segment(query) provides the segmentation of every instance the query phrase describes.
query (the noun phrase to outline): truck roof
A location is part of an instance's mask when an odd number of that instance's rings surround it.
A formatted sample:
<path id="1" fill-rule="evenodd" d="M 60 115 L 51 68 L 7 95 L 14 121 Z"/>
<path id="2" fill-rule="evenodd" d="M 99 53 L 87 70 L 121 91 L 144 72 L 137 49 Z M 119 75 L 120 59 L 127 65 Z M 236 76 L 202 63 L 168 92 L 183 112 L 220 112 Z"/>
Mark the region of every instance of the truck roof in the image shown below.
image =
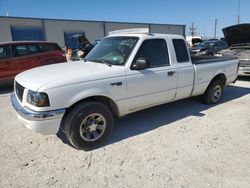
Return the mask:
<path id="1" fill-rule="evenodd" d="M 185 38 L 181 35 L 171 34 L 152 33 L 149 32 L 149 28 L 134 28 L 132 29 L 126 29 L 113 31 L 109 32 L 109 33 L 108 37 L 113 36 L 133 36 L 138 37 L 140 38 L 149 36 L 158 38 L 176 38 L 183 39 Z"/>

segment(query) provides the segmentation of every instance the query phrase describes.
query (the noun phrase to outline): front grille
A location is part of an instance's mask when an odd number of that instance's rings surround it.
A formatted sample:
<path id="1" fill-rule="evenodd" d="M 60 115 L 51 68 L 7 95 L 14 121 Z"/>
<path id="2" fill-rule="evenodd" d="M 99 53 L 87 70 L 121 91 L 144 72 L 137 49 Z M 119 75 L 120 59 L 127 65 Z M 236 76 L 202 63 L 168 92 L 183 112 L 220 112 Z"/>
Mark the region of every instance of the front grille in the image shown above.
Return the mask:
<path id="1" fill-rule="evenodd" d="M 17 96 L 20 101 L 22 101 L 24 91 L 24 87 L 17 82 L 15 82 L 15 91 Z"/>

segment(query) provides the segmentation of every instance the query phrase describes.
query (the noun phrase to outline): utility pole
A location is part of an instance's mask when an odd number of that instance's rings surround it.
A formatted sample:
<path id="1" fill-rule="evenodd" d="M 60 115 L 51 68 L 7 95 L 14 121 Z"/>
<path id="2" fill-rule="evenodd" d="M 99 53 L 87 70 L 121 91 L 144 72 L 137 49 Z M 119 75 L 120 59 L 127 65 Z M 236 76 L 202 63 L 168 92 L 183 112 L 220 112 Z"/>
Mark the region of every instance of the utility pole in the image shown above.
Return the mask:
<path id="1" fill-rule="evenodd" d="M 216 39 L 217 25 L 217 21 L 219 20 L 215 19 L 214 32 L 214 39 Z"/>
<path id="2" fill-rule="evenodd" d="M 195 30 L 196 32 L 196 27 L 195 29 L 193 21 L 190 28 L 189 28 L 191 36 L 192 36 L 192 38 L 193 40 L 193 36 L 196 34 Z"/>
<path id="3" fill-rule="evenodd" d="M 239 0 L 238 3 L 237 16 L 237 24 L 240 24 L 240 12 L 241 0 Z"/>

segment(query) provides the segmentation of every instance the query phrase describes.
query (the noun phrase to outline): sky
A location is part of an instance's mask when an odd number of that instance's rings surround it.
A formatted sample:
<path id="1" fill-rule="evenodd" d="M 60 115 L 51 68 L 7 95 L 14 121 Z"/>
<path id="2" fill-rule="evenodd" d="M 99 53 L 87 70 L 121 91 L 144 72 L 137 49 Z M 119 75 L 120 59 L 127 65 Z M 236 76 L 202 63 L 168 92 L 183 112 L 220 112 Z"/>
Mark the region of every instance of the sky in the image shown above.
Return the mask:
<path id="1" fill-rule="evenodd" d="M 214 37 L 214 27 L 215 19 L 217 19 L 217 37 L 222 37 L 223 35 L 221 29 L 228 26 L 237 24 L 238 6 L 239 0 L 168 0 L 126 0 L 122 1 L 116 0 L 41 0 L 0 0 L 0 16 L 26 17 L 39 18 L 70 19 L 83 20 L 106 21 L 128 22 L 145 23 L 178 24 L 186 25 L 186 35 L 190 35 L 189 29 L 193 22 L 196 29 L 197 34 L 206 37 Z M 250 0 L 240 0 L 240 23 L 250 23 Z"/>

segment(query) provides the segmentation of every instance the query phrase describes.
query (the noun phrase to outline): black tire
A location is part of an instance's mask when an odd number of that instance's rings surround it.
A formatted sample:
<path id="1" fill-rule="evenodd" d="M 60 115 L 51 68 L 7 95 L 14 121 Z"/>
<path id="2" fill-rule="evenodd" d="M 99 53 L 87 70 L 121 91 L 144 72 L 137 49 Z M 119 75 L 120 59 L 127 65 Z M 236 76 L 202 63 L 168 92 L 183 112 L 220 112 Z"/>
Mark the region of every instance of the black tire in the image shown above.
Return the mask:
<path id="1" fill-rule="evenodd" d="M 214 80 L 214 81 L 210 83 L 204 94 L 202 96 L 202 102 L 205 104 L 215 104 L 219 102 L 221 98 L 224 88 L 223 82 L 220 80 Z"/>
<path id="2" fill-rule="evenodd" d="M 64 127 L 66 136 L 69 141 L 74 147 L 78 149 L 89 150 L 94 149 L 104 144 L 107 139 L 111 133 L 113 128 L 114 120 L 113 115 L 109 108 L 103 104 L 98 102 L 93 102 L 91 101 L 80 104 L 74 108 L 67 114 Z M 97 119 L 102 119 L 100 125 L 98 125 Z M 97 127 L 102 125 L 103 130 Z M 95 135 L 99 135 L 100 136 L 94 139 Z M 95 128 L 92 127 L 95 126 Z"/>

